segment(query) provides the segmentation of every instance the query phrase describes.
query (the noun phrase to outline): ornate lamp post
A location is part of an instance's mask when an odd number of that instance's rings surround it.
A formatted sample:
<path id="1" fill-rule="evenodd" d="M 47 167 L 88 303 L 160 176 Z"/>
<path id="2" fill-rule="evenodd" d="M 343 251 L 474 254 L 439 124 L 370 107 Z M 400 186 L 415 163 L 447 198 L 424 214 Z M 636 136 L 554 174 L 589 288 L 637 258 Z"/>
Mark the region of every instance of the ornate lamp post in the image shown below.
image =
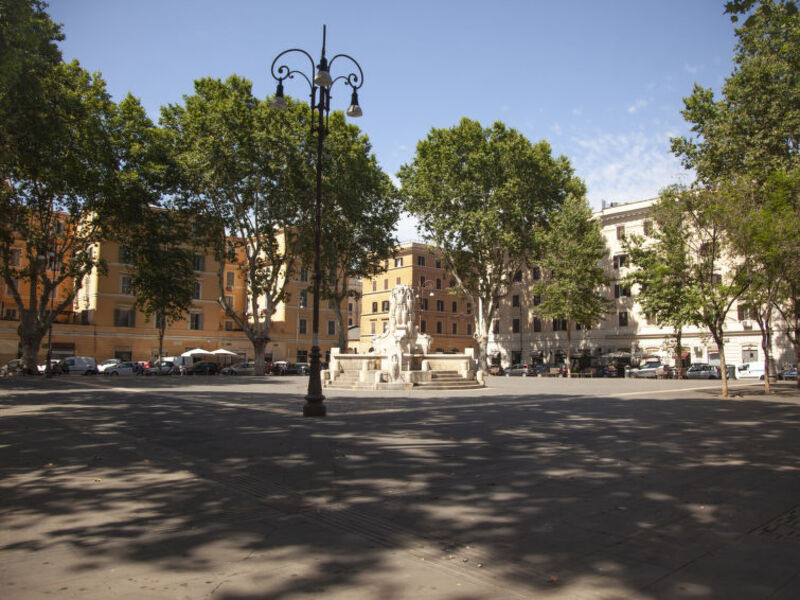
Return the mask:
<path id="1" fill-rule="evenodd" d="M 296 74 L 302 76 L 310 86 L 311 132 L 317 134 L 316 187 L 314 221 L 314 239 L 312 343 L 310 358 L 310 369 L 308 391 L 303 409 L 304 416 L 325 416 L 326 409 L 322 392 L 319 338 L 319 309 L 321 273 L 320 263 L 321 247 L 322 181 L 322 157 L 324 140 L 328 133 L 328 121 L 330 110 L 331 88 L 336 81 L 341 80 L 352 89 L 351 104 L 345 113 L 350 117 L 362 117 L 362 111 L 359 105 L 357 91 L 363 85 L 363 71 L 356 60 L 345 54 L 337 54 L 328 61 L 325 55 L 326 28 L 323 24 L 323 39 L 321 57 L 316 66 L 311 55 L 303 49 L 289 49 L 282 52 L 275 58 L 271 66 L 271 74 L 277 82 L 277 89 L 270 105 L 273 109 L 280 110 L 286 107 L 283 84 L 286 79 L 292 79 Z M 310 61 L 310 77 L 302 71 L 293 69 L 283 64 L 276 66 L 281 57 L 298 52 Z M 348 59 L 358 71 L 332 78 L 330 68 L 337 59 Z"/>

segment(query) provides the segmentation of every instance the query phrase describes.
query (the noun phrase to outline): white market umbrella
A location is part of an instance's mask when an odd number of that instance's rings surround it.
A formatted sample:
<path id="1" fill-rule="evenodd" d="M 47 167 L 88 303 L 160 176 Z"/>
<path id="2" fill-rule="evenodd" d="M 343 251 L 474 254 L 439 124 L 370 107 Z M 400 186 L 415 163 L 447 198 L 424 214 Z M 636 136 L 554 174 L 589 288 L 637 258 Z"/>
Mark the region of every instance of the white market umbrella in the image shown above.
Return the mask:
<path id="1" fill-rule="evenodd" d="M 181 356 L 186 357 L 191 357 L 197 355 L 203 354 L 208 355 L 213 353 L 205 350 L 201 348 L 196 348 L 187 351 L 181 354 Z"/>
<path id="2" fill-rule="evenodd" d="M 238 355 L 234 352 L 229 351 L 225 349 L 218 349 L 210 353 L 217 355 L 222 355 L 235 356 Z"/>

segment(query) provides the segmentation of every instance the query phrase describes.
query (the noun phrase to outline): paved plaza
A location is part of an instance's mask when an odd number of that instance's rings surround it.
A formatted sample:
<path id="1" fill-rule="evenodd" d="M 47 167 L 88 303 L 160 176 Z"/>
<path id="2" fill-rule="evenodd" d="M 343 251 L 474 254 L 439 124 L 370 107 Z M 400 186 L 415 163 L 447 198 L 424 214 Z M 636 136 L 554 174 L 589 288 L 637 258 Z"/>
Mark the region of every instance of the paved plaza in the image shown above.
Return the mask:
<path id="1" fill-rule="evenodd" d="M 719 398 L 719 382 L 490 378 L 488 389 L 458 392 L 326 392 L 329 417 L 320 420 L 301 417 L 304 378 L 140 378 L 64 377 L 55 379 L 0 379 L 0 599 L 201 599 L 230 600 L 332 598 L 483 600 L 497 598 L 634 599 L 800 599 L 800 397 L 792 383 L 779 384 L 777 393 L 765 397 L 759 384 L 733 382 L 733 399 Z"/>

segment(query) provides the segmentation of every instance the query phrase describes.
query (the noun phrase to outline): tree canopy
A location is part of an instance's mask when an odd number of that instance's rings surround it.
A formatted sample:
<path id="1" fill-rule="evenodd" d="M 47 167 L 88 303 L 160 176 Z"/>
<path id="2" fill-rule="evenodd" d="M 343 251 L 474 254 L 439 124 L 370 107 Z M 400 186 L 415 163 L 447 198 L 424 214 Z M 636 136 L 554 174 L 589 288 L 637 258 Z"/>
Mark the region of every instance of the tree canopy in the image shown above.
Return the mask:
<path id="1" fill-rule="evenodd" d="M 475 306 L 475 336 L 479 346 L 480 367 L 485 370 L 489 326 L 498 300 L 506 295 L 513 276 L 538 251 L 538 236 L 546 230 L 552 213 L 559 208 L 569 193 L 584 196 L 584 184 L 574 176 L 568 160 L 562 156 L 554 158 L 546 141 L 533 144 L 523 135 L 499 122 L 485 129 L 479 122 L 464 118 L 457 125 L 448 129 L 434 128 L 418 143 L 414 160 L 400 168 L 399 175 L 406 209 L 420 219 L 423 237 L 440 248 L 448 270 L 456 280 L 458 290 L 470 298 Z"/>

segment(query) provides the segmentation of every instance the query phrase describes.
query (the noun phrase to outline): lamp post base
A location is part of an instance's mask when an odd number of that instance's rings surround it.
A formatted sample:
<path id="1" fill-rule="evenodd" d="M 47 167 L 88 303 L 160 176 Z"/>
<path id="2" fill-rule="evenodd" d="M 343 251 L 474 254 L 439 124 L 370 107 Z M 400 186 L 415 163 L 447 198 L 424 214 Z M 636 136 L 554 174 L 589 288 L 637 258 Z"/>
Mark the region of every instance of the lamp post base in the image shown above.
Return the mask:
<path id="1" fill-rule="evenodd" d="M 323 403 L 324 397 L 312 399 L 306 396 L 306 403 L 303 407 L 303 417 L 322 417 L 326 416 L 326 407 Z"/>

